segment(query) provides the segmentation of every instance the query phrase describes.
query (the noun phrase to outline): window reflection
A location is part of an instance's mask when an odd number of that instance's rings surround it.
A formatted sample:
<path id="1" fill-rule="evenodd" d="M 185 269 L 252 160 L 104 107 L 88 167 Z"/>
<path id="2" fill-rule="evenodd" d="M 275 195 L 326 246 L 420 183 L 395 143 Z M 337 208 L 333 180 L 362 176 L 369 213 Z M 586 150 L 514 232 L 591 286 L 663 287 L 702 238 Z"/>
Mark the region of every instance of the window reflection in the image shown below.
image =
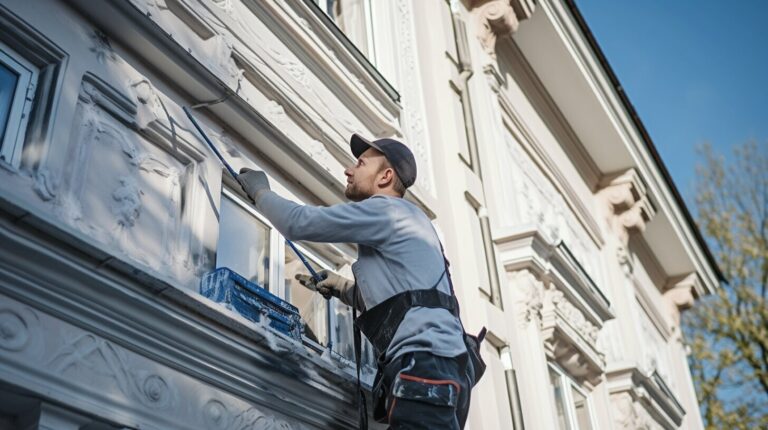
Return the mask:
<path id="1" fill-rule="evenodd" d="M 7 125 L 8 119 L 13 102 L 14 94 L 16 90 L 19 75 L 9 68 L 4 64 L 0 62 L 0 146 L 2 146 L 3 139 Z"/>
<path id="2" fill-rule="evenodd" d="M 352 308 L 342 303 L 336 299 L 332 300 L 336 323 L 334 330 L 335 344 L 333 348 L 335 352 L 354 362 L 354 340 L 353 333 L 354 333 Z M 362 340 L 361 364 L 375 367 L 376 360 L 374 351 L 371 345 L 363 335 Z"/>
<path id="3" fill-rule="evenodd" d="M 328 345 L 328 324 L 327 301 L 319 294 L 303 286 L 295 279 L 295 275 L 299 273 L 309 275 L 308 270 L 290 247 L 285 244 L 284 249 L 285 258 L 284 270 L 285 299 L 298 308 L 305 325 L 305 336 L 311 340 L 322 345 Z M 307 257 L 315 270 L 320 270 L 319 265 Z"/>
<path id="4" fill-rule="evenodd" d="M 575 412 L 575 415 L 579 430 L 591 430 L 592 428 L 589 413 L 587 398 L 578 390 L 572 386 L 572 395 Z"/>
<path id="5" fill-rule="evenodd" d="M 222 195 L 220 219 L 220 227 L 216 267 L 227 267 L 249 280 L 269 290 L 269 238 L 270 228 L 247 209 L 227 195 Z"/>
<path id="6" fill-rule="evenodd" d="M 556 408 L 558 428 L 561 430 L 568 430 L 567 420 L 565 408 L 563 388 L 560 375 L 553 370 L 549 369 L 551 387 L 554 397 Z"/>
<path id="7" fill-rule="evenodd" d="M 370 0 L 318 0 L 319 7 L 333 20 L 336 25 L 357 48 L 362 53 L 373 63 L 373 56 L 370 47 L 371 37 Z"/>

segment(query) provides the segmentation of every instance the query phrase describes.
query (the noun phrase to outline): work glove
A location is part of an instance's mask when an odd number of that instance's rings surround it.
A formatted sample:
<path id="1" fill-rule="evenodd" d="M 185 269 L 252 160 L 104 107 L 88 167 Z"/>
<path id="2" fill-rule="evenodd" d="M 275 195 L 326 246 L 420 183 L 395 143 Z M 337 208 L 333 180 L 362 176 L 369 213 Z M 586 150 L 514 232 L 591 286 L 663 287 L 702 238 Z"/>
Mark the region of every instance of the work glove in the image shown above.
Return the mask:
<path id="1" fill-rule="evenodd" d="M 312 290 L 319 292 L 324 298 L 329 299 L 332 297 L 336 297 L 346 304 L 352 307 L 355 282 L 345 278 L 329 270 L 322 270 L 317 273 L 321 281 L 316 281 L 311 275 L 299 273 L 294 277 L 304 286 Z"/>
<path id="2" fill-rule="evenodd" d="M 247 168 L 242 168 L 236 179 L 248 197 L 255 203 L 257 202 L 259 197 L 265 192 L 270 191 L 270 187 L 268 179 L 266 175 L 263 171 L 254 170 Z"/>

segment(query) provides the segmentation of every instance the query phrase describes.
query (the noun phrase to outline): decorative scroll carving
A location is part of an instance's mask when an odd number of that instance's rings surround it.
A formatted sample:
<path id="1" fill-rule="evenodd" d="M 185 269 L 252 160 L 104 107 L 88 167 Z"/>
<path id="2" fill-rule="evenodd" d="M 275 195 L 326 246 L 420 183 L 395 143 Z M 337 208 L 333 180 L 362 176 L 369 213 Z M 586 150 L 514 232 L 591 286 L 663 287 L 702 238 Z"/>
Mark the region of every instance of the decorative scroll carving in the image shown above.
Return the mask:
<path id="1" fill-rule="evenodd" d="M 29 324 L 26 319 L 22 317 L 18 311 L 13 309 L 4 308 L 0 310 L 0 349 L 11 351 L 21 351 L 28 345 L 30 338 Z"/>
<path id="2" fill-rule="evenodd" d="M 602 188 L 598 193 L 606 201 L 607 223 L 618 237 L 619 241 L 617 256 L 619 262 L 627 273 L 632 273 L 631 260 L 627 251 L 630 235 L 643 232 L 647 224 L 655 214 L 655 210 L 646 195 L 646 189 L 642 180 L 634 168 L 616 175 L 610 175 L 601 182 Z"/>
<path id="3" fill-rule="evenodd" d="M 164 136 L 170 136 L 168 125 L 163 121 L 165 109 L 155 88 L 145 79 L 125 80 L 133 83 L 125 87 L 127 94 L 120 93 L 113 87 L 88 75 L 83 82 L 71 139 L 72 147 L 68 162 L 71 167 L 62 177 L 62 191 L 56 202 L 57 212 L 65 221 L 100 242 L 118 247 L 125 253 L 153 269 L 174 268 L 186 274 L 191 273 L 190 254 L 199 252 L 200 243 L 189 233 L 195 206 L 188 199 L 194 198 L 198 162 L 189 155 L 199 156 L 193 147 L 179 137 L 169 143 Z M 183 270 L 176 263 L 184 264 Z M 143 127 L 145 133 L 137 133 Z"/>
<path id="4" fill-rule="evenodd" d="M 90 35 L 92 45 L 89 50 L 95 54 L 97 59 L 101 64 L 105 64 L 109 61 L 117 61 L 118 57 L 111 45 L 107 36 L 101 30 L 95 29 Z"/>
<path id="5" fill-rule="evenodd" d="M 506 185 L 501 198 L 501 210 L 505 214 L 504 222 L 511 227 L 523 225 L 532 225 L 542 232 L 549 242 L 554 243 L 562 240 L 578 259 L 586 272 L 596 283 L 601 284 L 601 273 L 598 269 L 599 251 L 581 224 L 570 222 L 574 217 L 563 196 L 543 173 L 511 133 L 507 132 L 505 136 L 505 152 L 497 159 Z"/>
<path id="6" fill-rule="evenodd" d="M 231 420 L 230 413 L 225 405 L 219 400 L 212 399 L 206 403 L 202 409 L 203 421 L 205 424 L 205 428 L 213 430 L 224 430 L 230 428 L 229 424 Z"/>
<path id="7" fill-rule="evenodd" d="M 565 298 L 563 292 L 558 290 L 553 290 L 551 293 L 550 300 L 563 317 L 586 339 L 595 345 L 597 341 L 597 337 L 599 329 L 585 318 L 582 312 L 577 309 L 570 301 Z"/>
<path id="8" fill-rule="evenodd" d="M 167 410 L 176 406 L 176 394 L 167 381 L 161 376 L 142 369 L 133 369 L 128 366 L 124 352 L 110 342 L 90 334 L 82 334 L 65 342 L 47 363 L 56 373 L 63 374 L 69 372 L 85 370 L 90 373 L 113 379 L 122 393 L 139 401 L 144 405 L 154 409 Z"/>
<path id="9" fill-rule="evenodd" d="M 560 291 L 552 287 L 545 290 L 542 312 L 542 332 L 546 349 L 551 356 L 572 376 L 586 380 L 593 384 L 598 384 L 604 372 L 605 362 L 604 354 L 597 350 L 597 342 L 598 328 L 586 319 L 582 312 L 575 307 Z"/>
<path id="10" fill-rule="evenodd" d="M 149 80 L 145 78 L 140 79 L 129 83 L 129 87 L 132 89 L 137 105 L 136 122 L 140 129 L 146 129 L 149 124 L 166 116 L 164 108 L 156 90 Z"/>
<path id="11" fill-rule="evenodd" d="M 519 309 L 518 314 L 519 324 L 524 327 L 534 320 L 539 321 L 541 317 L 541 311 L 543 306 L 544 284 L 533 274 L 527 270 L 522 270 L 509 274 L 511 284 L 515 286 L 517 309 Z"/>
<path id="12" fill-rule="evenodd" d="M 650 430 L 654 430 L 661 427 L 658 427 L 642 408 L 638 408 L 629 393 L 621 393 L 611 397 L 611 400 L 614 405 L 614 409 L 617 413 L 614 416 L 614 421 L 617 427 L 623 429 Z"/>
<path id="13" fill-rule="evenodd" d="M 470 3 L 470 8 L 477 18 L 479 27 L 478 38 L 487 53 L 494 59 L 496 58 L 495 47 L 497 38 L 509 36 L 516 32 L 519 26 L 519 22 L 530 17 L 533 12 L 534 6 L 533 2 L 528 0 L 472 0 Z"/>

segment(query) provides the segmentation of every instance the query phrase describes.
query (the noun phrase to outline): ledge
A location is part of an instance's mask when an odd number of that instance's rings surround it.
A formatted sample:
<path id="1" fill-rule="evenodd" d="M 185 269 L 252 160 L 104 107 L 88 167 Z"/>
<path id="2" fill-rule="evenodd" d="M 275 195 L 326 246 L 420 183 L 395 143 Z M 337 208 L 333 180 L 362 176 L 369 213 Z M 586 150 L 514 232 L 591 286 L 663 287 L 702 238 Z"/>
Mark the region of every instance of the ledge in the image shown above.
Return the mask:
<path id="1" fill-rule="evenodd" d="M 648 372 L 643 372 L 635 366 L 627 366 L 606 371 L 610 395 L 628 391 L 634 401 L 638 401 L 644 406 L 651 416 L 667 429 L 677 429 L 681 424 L 686 412 L 674 394 L 663 379 L 659 375 L 655 369 Z"/>
<path id="2" fill-rule="evenodd" d="M 527 269 L 541 277 L 551 280 L 582 313 L 598 328 L 602 327 L 604 321 L 610 320 L 615 316 L 606 297 L 563 242 L 552 243 L 535 227 L 525 226 L 518 229 L 508 229 L 496 231 L 493 239 L 499 251 L 499 257 L 506 270 L 511 271 Z"/>
<path id="3" fill-rule="evenodd" d="M 258 405 L 261 410 L 323 428 L 335 427 L 353 428 L 355 419 L 347 411 L 354 409 L 355 369 L 348 361 L 324 357 L 299 343 L 255 324 L 194 292 L 176 286 L 161 274 L 140 268 L 123 256 L 91 245 L 87 238 L 52 219 L 36 215 L 8 200 L 4 188 L 0 193 L 0 237 L 5 245 L 0 250 L 0 295 L 25 304 L 18 312 L 33 312 L 38 320 L 54 318 L 99 345 L 105 344 L 149 366 L 161 366 L 164 372 L 206 391 L 212 391 L 235 402 Z M 13 361 L 14 354 L 0 356 L 0 366 L 6 382 L 33 390 L 42 397 L 71 404 L 74 408 L 103 411 L 104 419 L 140 427 L 167 420 L 159 411 L 149 409 L 136 413 L 138 403 L 110 395 L 106 397 L 74 385 L 58 376 L 54 368 L 32 368 L 24 361 Z M 33 354 L 53 367 L 57 358 Z M 198 395 L 178 388 L 174 397 Z M 157 380 L 152 380 L 151 388 L 157 388 Z M 53 333 L 37 330 L 48 337 Z M 318 407 L 306 408 L 310 402 Z"/>

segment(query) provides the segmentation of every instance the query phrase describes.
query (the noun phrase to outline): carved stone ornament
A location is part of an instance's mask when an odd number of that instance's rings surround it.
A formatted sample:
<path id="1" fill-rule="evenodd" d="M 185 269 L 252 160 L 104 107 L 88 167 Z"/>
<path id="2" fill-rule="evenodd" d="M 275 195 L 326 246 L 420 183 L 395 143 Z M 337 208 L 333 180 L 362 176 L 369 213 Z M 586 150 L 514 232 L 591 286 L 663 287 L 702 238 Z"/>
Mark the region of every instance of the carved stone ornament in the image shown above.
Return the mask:
<path id="1" fill-rule="evenodd" d="M 495 50 L 496 40 L 502 37 L 511 36 L 519 28 L 519 22 L 530 17 L 534 7 L 531 1 L 523 0 L 472 0 L 470 3 L 470 8 L 478 21 L 478 38 L 485 50 L 492 58 L 496 57 Z"/>
<path id="2" fill-rule="evenodd" d="M 541 310 L 543 305 L 544 285 L 534 274 L 527 270 L 522 270 L 509 274 L 511 284 L 515 286 L 516 307 L 519 311 L 517 313 L 520 325 L 525 326 L 534 321 L 539 321 L 541 317 Z"/>
<path id="3" fill-rule="evenodd" d="M 549 356 L 561 365 L 571 376 L 585 380 L 594 385 L 599 383 L 604 372 L 605 364 L 605 357 L 597 348 L 598 328 L 585 318 L 584 314 L 579 310 L 564 296 L 563 292 L 552 287 L 545 290 L 542 311 L 542 320 L 541 327 L 545 348 Z"/>
<path id="4" fill-rule="evenodd" d="M 626 429 L 647 430 L 656 429 L 655 423 L 641 407 L 636 406 L 630 394 L 626 393 L 621 393 L 613 396 L 611 400 L 615 407 L 614 422 L 617 428 Z"/>
<path id="5" fill-rule="evenodd" d="M 68 374 L 79 375 L 81 371 L 94 374 L 106 379 L 112 379 L 123 394 L 140 402 L 147 407 L 159 410 L 169 410 L 175 407 L 177 402 L 177 393 L 164 377 L 150 371 L 129 366 L 125 352 L 110 342 L 90 334 L 79 334 L 68 340 L 54 353 L 47 366 L 59 374 Z"/>
<path id="6" fill-rule="evenodd" d="M 648 199 L 646 193 L 646 189 L 641 178 L 633 168 L 622 173 L 610 176 L 601 181 L 602 188 L 599 192 L 607 204 L 607 222 L 618 236 L 621 244 L 625 247 L 628 245 L 630 233 L 643 232 L 646 224 L 655 216 L 655 209 Z"/>
<path id="7" fill-rule="evenodd" d="M 118 57 L 111 45 L 107 36 L 100 30 L 96 29 L 90 34 L 91 44 L 90 51 L 94 53 L 100 64 L 105 64 L 109 61 L 118 61 Z"/>

